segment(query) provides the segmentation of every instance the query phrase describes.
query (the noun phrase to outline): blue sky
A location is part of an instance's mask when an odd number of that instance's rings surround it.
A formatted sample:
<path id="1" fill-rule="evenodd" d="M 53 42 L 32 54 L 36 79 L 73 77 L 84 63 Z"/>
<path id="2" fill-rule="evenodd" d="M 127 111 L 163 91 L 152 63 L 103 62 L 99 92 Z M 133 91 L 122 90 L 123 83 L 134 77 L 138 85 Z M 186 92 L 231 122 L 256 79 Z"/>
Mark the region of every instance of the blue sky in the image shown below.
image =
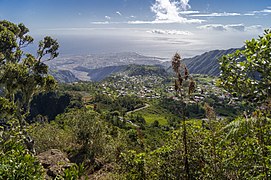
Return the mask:
<path id="1" fill-rule="evenodd" d="M 30 28 L 32 34 L 36 37 L 51 35 L 60 41 L 62 54 L 81 54 L 114 52 L 133 51 L 147 55 L 169 57 L 177 51 L 186 57 L 193 56 L 206 51 L 214 49 L 223 49 L 242 46 L 244 41 L 260 35 L 265 28 L 270 28 L 271 10 L 271 0 L 0 0 L 0 19 L 6 19 L 16 23 L 22 22 Z"/>

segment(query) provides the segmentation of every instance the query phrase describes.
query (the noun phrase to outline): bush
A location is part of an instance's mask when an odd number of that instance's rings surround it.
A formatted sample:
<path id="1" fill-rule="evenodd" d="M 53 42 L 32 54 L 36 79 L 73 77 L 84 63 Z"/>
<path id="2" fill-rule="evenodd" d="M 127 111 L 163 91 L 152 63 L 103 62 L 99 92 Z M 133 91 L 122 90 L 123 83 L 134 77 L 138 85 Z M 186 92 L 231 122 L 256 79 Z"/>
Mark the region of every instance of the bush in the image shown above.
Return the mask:
<path id="1" fill-rule="evenodd" d="M 41 124 L 34 125 L 33 129 L 32 129 L 30 134 L 34 140 L 35 142 L 35 148 L 38 154 L 39 153 L 46 151 L 50 149 L 58 149 L 64 151 L 68 151 L 66 150 L 72 149 L 75 144 L 75 140 L 74 133 L 71 131 L 62 129 L 52 122 L 51 123 Z"/>
<path id="2" fill-rule="evenodd" d="M 18 124 L 16 123 L 9 125 L 10 131 L 0 130 L 0 175 L 1 179 L 44 179 L 44 172 L 43 168 L 38 161 L 30 151 L 28 151 L 24 145 L 25 135 L 24 137 L 23 131 L 20 130 Z"/>

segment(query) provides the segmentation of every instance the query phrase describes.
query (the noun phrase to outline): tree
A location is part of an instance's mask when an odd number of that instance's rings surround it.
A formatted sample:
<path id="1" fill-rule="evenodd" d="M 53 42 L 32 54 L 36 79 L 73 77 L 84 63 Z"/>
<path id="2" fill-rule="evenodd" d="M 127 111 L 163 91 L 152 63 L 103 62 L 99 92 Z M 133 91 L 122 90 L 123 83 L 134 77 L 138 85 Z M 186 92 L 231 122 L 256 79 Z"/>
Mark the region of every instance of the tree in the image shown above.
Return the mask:
<path id="1" fill-rule="evenodd" d="M 47 90 L 51 89 L 55 87 L 56 83 L 53 77 L 48 74 L 48 66 L 43 62 L 51 60 L 58 56 L 58 49 L 59 45 L 57 41 L 48 36 L 44 38 L 44 40 L 39 42 L 38 50 L 36 57 L 29 53 L 24 52 L 23 49 L 33 42 L 35 40 L 28 34 L 29 30 L 25 25 L 21 23 L 17 25 L 8 21 L 4 20 L 0 22 L 0 86 L 2 93 L 2 98 L 4 98 L 15 105 L 16 105 L 16 117 L 20 120 L 20 124 L 24 124 L 24 117 L 29 111 L 29 106 L 33 96 L 38 93 Z"/>
<path id="2" fill-rule="evenodd" d="M 33 141 L 27 133 L 28 129 L 25 119 L 29 111 L 29 106 L 32 99 L 35 94 L 54 88 L 56 86 L 56 82 L 52 76 L 48 75 L 48 66 L 43 62 L 51 60 L 58 56 L 58 45 L 57 41 L 48 36 L 42 41 L 40 41 L 36 57 L 29 53 L 24 52 L 23 49 L 35 41 L 32 37 L 28 35 L 29 29 L 21 23 L 17 25 L 5 20 L 0 21 L 0 111 L 0 122 L 5 122 L 0 125 L 0 176 L 5 179 L 41 179 L 44 174 L 41 166 L 34 156 Z"/>
<path id="3" fill-rule="evenodd" d="M 221 86 L 233 94 L 237 95 L 251 103 L 258 105 L 262 103 L 271 98 L 271 30 L 265 30 L 264 35 L 255 40 L 255 39 L 250 40 L 245 42 L 245 50 L 238 50 L 234 53 L 226 56 L 224 56 L 220 59 L 221 69 L 221 73 L 219 82 L 220 86 Z"/>
<path id="4" fill-rule="evenodd" d="M 222 87 L 234 95 L 242 98 L 246 103 L 255 108 L 260 108 L 253 112 L 250 118 L 246 113 L 244 118 L 239 118 L 227 126 L 233 129 L 228 135 L 239 133 L 237 136 L 233 136 L 235 141 L 231 142 L 232 148 L 235 142 L 238 153 L 243 152 L 240 158 L 241 162 L 239 167 L 251 177 L 256 177 L 260 179 L 270 179 L 270 155 L 271 154 L 270 147 L 270 114 L 271 110 L 270 106 L 271 102 L 271 30 L 265 30 L 263 36 L 259 36 L 259 38 L 250 40 L 245 42 L 245 49 L 236 51 L 235 53 L 225 56 L 220 59 L 221 67 L 221 73 L 219 83 Z M 254 166 L 250 165 L 252 161 L 256 162 Z M 251 167 L 253 167 L 253 173 L 251 173 Z M 248 158 L 254 158 L 252 160 Z"/>

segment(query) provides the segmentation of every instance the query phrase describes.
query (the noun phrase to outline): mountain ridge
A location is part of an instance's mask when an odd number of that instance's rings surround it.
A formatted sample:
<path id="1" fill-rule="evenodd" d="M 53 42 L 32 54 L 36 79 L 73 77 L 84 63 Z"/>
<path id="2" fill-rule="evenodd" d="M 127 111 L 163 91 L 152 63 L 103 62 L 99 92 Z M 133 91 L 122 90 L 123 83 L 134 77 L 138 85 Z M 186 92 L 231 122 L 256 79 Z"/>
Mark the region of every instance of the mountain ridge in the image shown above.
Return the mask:
<path id="1" fill-rule="evenodd" d="M 129 65 L 133 65 L 160 66 L 170 71 L 171 62 L 170 59 L 155 57 L 144 56 L 137 53 L 131 52 L 126 52 L 122 53 L 96 54 L 85 56 L 74 56 L 63 58 L 49 64 L 48 64 L 52 69 L 56 69 L 59 73 L 54 75 L 58 80 L 66 82 L 79 81 L 79 80 L 86 81 L 99 81 L 115 73 L 118 73 L 126 70 Z M 243 48 L 232 48 L 224 50 L 214 50 L 206 52 L 200 55 L 195 56 L 190 58 L 184 58 L 183 61 L 187 66 L 191 74 L 204 74 L 213 76 L 217 76 L 220 74 L 219 63 L 218 59 L 225 55 L 233 53 L 237 50 Z"/>
<path id="2" fill-rule="evenodd" d="M 220 72 L 219 66 L 219 59 L 223 56 L 225 55 L 234 53 L 235 51 L 241 49 L 239 48 L 229 48 L 231 49 L 223 50 L 213 50 L 191 58 L 187 58 L 183 59 L 183 61 L 189 69 L 190 73 L 195 74 L 204 74 L 214 76 L 219 76 Z"/>

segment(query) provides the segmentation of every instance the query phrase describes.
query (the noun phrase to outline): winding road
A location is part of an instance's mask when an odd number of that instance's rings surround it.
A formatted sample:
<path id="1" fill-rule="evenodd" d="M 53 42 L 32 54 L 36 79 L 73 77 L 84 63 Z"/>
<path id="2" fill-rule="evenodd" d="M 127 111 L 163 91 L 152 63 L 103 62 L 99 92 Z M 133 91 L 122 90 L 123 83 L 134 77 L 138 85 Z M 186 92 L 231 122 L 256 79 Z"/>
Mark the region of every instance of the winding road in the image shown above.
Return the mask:
<path id="1" fill-rule="evenodd" d="M 151 105 L 148 104 L 145 104 L 145 106 L 131 111 L 126 112 L 126 116 L 127 115 L 131 113 L 136 112 L 147 108 Z"/>

